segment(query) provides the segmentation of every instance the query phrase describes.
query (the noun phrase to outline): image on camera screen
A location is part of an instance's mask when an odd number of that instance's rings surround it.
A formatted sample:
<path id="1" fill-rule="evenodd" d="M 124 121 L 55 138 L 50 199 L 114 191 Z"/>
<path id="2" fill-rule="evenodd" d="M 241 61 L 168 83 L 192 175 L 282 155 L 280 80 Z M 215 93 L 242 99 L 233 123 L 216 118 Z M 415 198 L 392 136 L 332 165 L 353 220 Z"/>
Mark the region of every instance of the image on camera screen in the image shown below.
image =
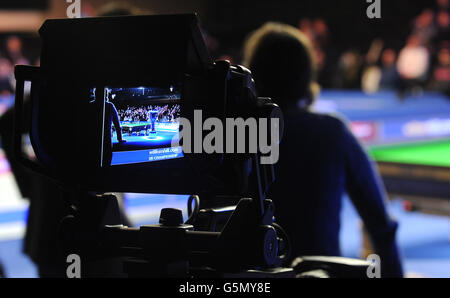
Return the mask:
<path id="1" fill-rule="evenodd" d="M 172 147 L 172 141 L 179 141 L 180 95 L 180 88 L 176 85 L 171 85 L 167 87 L 104 87 L 104 102 L 103 117 L 104 121 L 102 166 L 131 164 L 171 159 L 183 157 L 182 146 Z"/>

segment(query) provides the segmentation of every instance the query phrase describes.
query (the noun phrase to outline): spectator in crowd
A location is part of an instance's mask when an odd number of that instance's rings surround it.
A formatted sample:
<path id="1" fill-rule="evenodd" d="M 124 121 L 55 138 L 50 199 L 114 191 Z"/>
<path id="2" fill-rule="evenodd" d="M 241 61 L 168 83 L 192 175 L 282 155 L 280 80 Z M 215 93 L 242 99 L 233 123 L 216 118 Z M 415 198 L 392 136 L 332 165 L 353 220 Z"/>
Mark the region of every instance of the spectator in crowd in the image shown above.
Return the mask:
<path id="1" fill-rule="evenodd" d="M 426 9 L 415 19 L 412 33 L 417 37 L 422 45 L 429 46 L 429 42 L 433 39 L 437 31 L 434 20 L 434 13 L 432 9 Z"/>
<path id="2" fill-rule="evenodd" d="M 336 72 L 334 75 L 333 83 L 334 87 L 344 89 L 359 89 L 361 85 L 361 74 L 362 58 L 359 52 L 355 50 L 346 50 L 341 56 L 338 63 Z"/>
<path id="3" fill-rule="evenodd" d="M 437 31 L 434 42 L 436 44 L 440 44 L 441 42 L 450 40 L 450 30 L 449 32 L 450 27 L 449 16 L 449 12 L 447 11 L 442 10 L 437 13 L 436 21 L 437 25 Z"/>
<path id="4" fill-rule="evenodd" d="M 380 68 L 377 63 L 381 54 L 384 44 L 384 42 L 380 39 L 374 39 L 365 57 L 364 63 L 362 67 L 361 88 L 364 92 L 369 93 L 374 93 L 378 91 L 381 78 L 381 72 Z"/>
<path id="5" fill-rule="evenodd" d="M 13 79 L 12 78 L 13 71 L 12 68 L 13 68 L 11 64 L 8 59 L 4 58 L 0 58 L 0 96 L 3 95 L 11 95 L 14 91 L 12 84 Z"/>
<path id="6" fill-rule="evenodd" d="M 309 18 L 304 18 L 300 20 L 299 23 L 298 27 L 301 32 L 307 37 L 308 37 L 310 41 L 313 41 L 315 36 L 313 26 Z"/>
<path id="7" fill-rule="evenodd" d="M 28 59 L 27 59 L 23 56 L 22 49 L 22 40 L 17 36 L 13 35 L 13 36 L 8 37 L 6 41 L 6 53 L 8 58 L 11 62 L 13 65 L 20 64 L 28 65 L 29 63 Z"/>
<path id="8" fill-rule="evenodd" d="M 420 91 L 426 82 L 429 69 L 430 54 L 428 49 L 424 46 L 416 35 L 411 34 L 404 48 L 400 52 L 397 63 L 397 70 L 401 79 L 401 91 L 402 95 L 406 91 L 414 91 L 412 92 Z"/>
<path id="9" fill-rule="evenodd" d="M 244 48 L 244 63 L 253 73 L 259 95 L 270 97 L 284 110 L 285 126 L 283 141 L 280 145 L 280 158 L 275 169 L 277 178 L 268 193 L 275 203 L 275 217 L 291 238 L 293 257 L 304 255 L 321 255 L 336 256 L 340 255 L 339 239 L 340 221 L 340 212 L 343 193 L 347 191 L 369 232 L 375 251 L 381 258 L 381 273 L 383 277 L 401 277 L 403 273 L 395 238 L 397 223 L 389 217 L 385 204 L 386 197 L 379 177 L 366 153 L 345 124 L 336 117 L 313 113 L 309 109 L 318 91 L 312 47 L 307 37 L 294 27 L 276 23 L 268 23 L 249 36 Z"/>
<path id="10" fill-rule="evenodd" d="M 440 10 L 448 11 L 450 8 L 449 4 L 449 0 L 436 0 L 436 3 L 437 11 L 442 11 Z"/>
<path id="11" fill-rule="evenodd" d="M 431 77 L 430 88 L 434 90 L 442 92 L 450 97 L 450 59 L 449 42 L 442 44 L 442 46 L 437 53 L 437 61 L 433 68 Z"/>
<path id="12" fill-rule="evenodd" d="M 313 21 L 314 40 L 322 50 L 323 49 L 328 46 L 328 39 L 329 37 L 328 32 L 328 28 L 327 24 L 324 19 L 320 18 L 318 18 Z"/>
<path id="13" fill-rule="evenodd" d="M 379 90 L 396 90 L 398 87 L 399 76 L 396 67 L 396 63 L 397 55 L 394 49 L 390 48 L 386 48 L 383 52 L 381 56 L 381 78 L 379 86 Z"/>
<path id="14" fill-rule="evenodd" d="M 317 80 L 322 86 L 327 88 L 332 86 L 332 78 L 334 71 L 334 65 L 332 62 L 334 55 L 333 47 L 330 47 L 330 40 L 329 29 L 326 21 L 322 18 L 318 18 L 314 20 L 306 19 L 300 20 L 298 29 L 308 37 L 313 47 L 314 54 L 316 58 L 317 74 Z"/>

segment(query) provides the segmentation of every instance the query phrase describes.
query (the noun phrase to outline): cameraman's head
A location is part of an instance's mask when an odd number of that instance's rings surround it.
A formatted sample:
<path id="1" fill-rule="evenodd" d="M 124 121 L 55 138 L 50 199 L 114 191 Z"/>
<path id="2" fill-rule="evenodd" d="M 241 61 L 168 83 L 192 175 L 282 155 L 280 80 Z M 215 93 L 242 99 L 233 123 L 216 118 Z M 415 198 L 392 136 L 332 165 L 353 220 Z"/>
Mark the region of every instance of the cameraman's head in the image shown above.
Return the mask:
<path id="1" fill-rule="evenodd" d="M 318 86 L 315 82 L 315 65 L 313 57 L 313 51 L 308 38 L 297 29 L 289 25 L 271 22 L 264 25 L 250 35 L 245 44 L 244 49 L 244 65 L 250 69 L 255 79 L 257 90 L 259 96 L 270 97 L 281 106 L 296 104 L 298 103 L 301 107 L 306 108 L 312 104 L 318 91 Z"/>

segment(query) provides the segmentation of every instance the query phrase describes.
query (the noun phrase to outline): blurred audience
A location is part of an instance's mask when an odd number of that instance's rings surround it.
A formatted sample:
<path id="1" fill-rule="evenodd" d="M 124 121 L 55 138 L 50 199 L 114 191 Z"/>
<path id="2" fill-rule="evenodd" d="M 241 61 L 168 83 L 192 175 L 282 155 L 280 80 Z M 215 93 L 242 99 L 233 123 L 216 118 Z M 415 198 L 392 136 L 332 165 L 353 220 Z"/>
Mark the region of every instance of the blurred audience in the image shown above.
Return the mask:
<path id="1" fill-rule="evenodd" d="M 411 34 L 404 48 L 400 51 L 397 63 L 397 69 L 401 79 L 401 90 L 402 92 L 415 89 L 416 88 L 420 88 L 424 86 L 426 82 L 429 69 L 430 54 L 428 49 L 423 44 L 418 36 Z"/>
<path id="2" fill-rule="evenodd" d="M 403 47 L 397 48 L 390 46 L 383 47 L 383 40 L 374 40 L 371 46 L 365 55 L 355 48 L 344 48 L 335 63 L 335 67 L 329 65 L 333 63 L 332 59 L 327 59 L 327 74 L 321 73 L 325 70 L 321 65 L 327 57 L 329 35 L 327 23 L 322 19 L 315 20 L 305 19 L 300 20 L 298 28 L 310 39 L 313 46 L 315 55 L 318 60 L 318 82 L 328 88 L 361 89 L 367 92 L 375 92 L 379 90 L 400 90 L 399 94 L 420 91 L 424 88 L 448 93 L 448 81 L 446 81 L 446 60 L 449 46 L 441 45 L 449 40 L 449 10 L 448 0 L 437 0 L 435 6 L 424 9 L 418 16 L 413 19 L 410 34 Z M 332 76 L 331 80 L 327 80 L 326 76 Z M 334 69 L 331 73 L 329 69 Z"/>
<path id="3" fill-rule="evenodd" d="M 437 0 L 411 20 L 411 29 L 404 45 L 399 47 L 391 44 L 384 44 L 383 40 L 375 39 L 368 50 L 364 50 L 361 43 L 349 46 L 342 45 L 338 48 L 333 44 L 330 26 L 324 18 L 303 18 L 299 20 L 298 28 L 310 40 L 316 61 L 318 83 L 324 88 L 339 89 L 361 89 L 367 92 L 375 92 L 379 90 L 399 90 L 401 93 L 425 89 L 445 92 L 448 94 L 444 77 L 445 71 L 445 55 L 449 38 L 449 0 Z M 31 59 L 24 54 L 23 47 L 23 42 L 20 36 L 11 35 L 0 37 L 1 48 L 0 53 L 0 94 L 9 94 L 13 92 L 14 79 L 13 74 L 13 64 L 29 64 Z M 204 28 L 202 31 L 208 47 L 215 58 L 228 60 L 234 63 L 239 63 L 239 52 L 233 47 L 229 48 Z M 124 2 L 115 2 L 105 6 L 98 11 L 98 15 L 104 15 L 105 10 L 110 15 L 121 15 L 130 7 Z M 134 15 L 144 12 L 134 8 Z M 39 49 L 34 49 L 33 57 L 37 56 Z"/>
<path id="4" fill-rule="evenodd" d="M 361 89 L 366 92 L 375 92 L 379 90 L 396 90 L 401 95 L 408 93 L 419 94 L 424 90 L 433 90 L 448 93 L 446 77 L 448 48 L 449 32 L 449 0 L 436 0 L 434 4 L 432 3 L 415 17 L 411 19 L 411 29 L 403 45 L 386 44 L 382 38 L 373 40 L 369 49 L 365 51 L 362 42 L 349 46 L 340 44 L 337 48 L 332 42 L 332 36 L 327 21 L 322 18 L 301 18 L 298 23 L 298 28 L 309 40 L 316 60 L 317 76 L 317 81 L 323 88 L 336 89 Z M 225 55 L 220 51 L 221 45 L 217 39 L 213 51 L 218 52 L 229 60 L 236 60 L 231 52 Z M 389 32 L 385 32 L 385 36 L 389 36 Z M 208 39 L 214 38 L 209 35 Z"/>

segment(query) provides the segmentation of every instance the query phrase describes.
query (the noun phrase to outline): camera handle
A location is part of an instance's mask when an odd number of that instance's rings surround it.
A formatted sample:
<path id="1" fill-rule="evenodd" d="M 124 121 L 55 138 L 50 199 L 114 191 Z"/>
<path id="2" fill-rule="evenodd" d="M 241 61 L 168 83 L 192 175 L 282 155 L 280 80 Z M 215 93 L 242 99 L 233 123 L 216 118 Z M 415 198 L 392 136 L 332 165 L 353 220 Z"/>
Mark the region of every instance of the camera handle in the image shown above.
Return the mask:
<path id="1" fill-rule="evenodd" d="M 25 82 L 31 82 L 31 90 L 30 99 L 32 107 L 32 113 L 36 108 L 36 104 L 33 100 L 35 93 L 40 85 L 43 81 L 40 67 L 35 66 L 17 65 L 15 67 L 16 89 L 15 94 L 14 119 L 14 131 L 13 146 L 15 158 L 24 166 L 29 169 L 42 175 L 49 176 L 49 172 L 40 164 L 35 161 L 25 157 L 22 139 L 23 130 L 30 131 L 30 138 L 33 143 L 33 138 L 32 129 L 36 130 L 37 123 L 30 123 L 31 127 L 24 127 L 24 119 L 23 115 L 24 107 L 24 100 Z"/>
<path id="2" fill-rule="evenodd" d="M 275 180 L 275 173 L 273 164 L 260 164 L 260 158 L 259 154 L 254 154 L 252 157 L 253 166 L 255 170 L 253 180 L 257 189 L 256 190 L 256 202 L 258 214 L 261 216 L 260 223 L 263 225 L 267 225 L 271 226 L 275 229 L 279 245 L 278 250 L 283 251 L 283 255 L 278 251 L 275 262 L 279 266 L 284 263 L 290 258 L 291 252 L 291 246 L 289 237 L 280 225 L 276 224 L 274 216 L 275 206 L 272 200 L 267 199 L 266 195 L 270 187 Z M 258 211 L 262 210 L 260 214 Z"/>
<path id="3" fill-rule="evenodd" d="M 121 276 L 125 271 L 129 277 L 193 276 L 235 276 L 244 276 L 251 271 L 251 276 L 273 276 L 294 277 L 292 268 L 278 268 L 277 257 L 278 240 L 275 228 L 269 225 L 264 225 L 257 222 L 259 217 L 254 208 L 254 200 L 247 198 L 241 199 L 235 208 L 222 232 L 195 231 L 193 225 L 184 224 L 180 209 L 162 209 L 159 224 L 131 228 L 121 225 L 119 209 L 115 195 L 88 195 L 83 198 L 83 202 L 75 215 L 68 216 L 61 223 L 60 234 L 66 253 L 78 253 L 86 264 L 101 264 L 111 270 L 115 268 L 116 272 L 109 271 L 108 276 Z M 91 265 L 84 276 L 95 276 L 95 272 L 106 272 Z M 265 206 L 270 214 L 273 207 L 270 201 L 266 201 Z M 99 260 L 109 259 L 112 263 L 99 263 Z M 122 268 L 117 267 L 117 262 L 123 264 Z"/>

